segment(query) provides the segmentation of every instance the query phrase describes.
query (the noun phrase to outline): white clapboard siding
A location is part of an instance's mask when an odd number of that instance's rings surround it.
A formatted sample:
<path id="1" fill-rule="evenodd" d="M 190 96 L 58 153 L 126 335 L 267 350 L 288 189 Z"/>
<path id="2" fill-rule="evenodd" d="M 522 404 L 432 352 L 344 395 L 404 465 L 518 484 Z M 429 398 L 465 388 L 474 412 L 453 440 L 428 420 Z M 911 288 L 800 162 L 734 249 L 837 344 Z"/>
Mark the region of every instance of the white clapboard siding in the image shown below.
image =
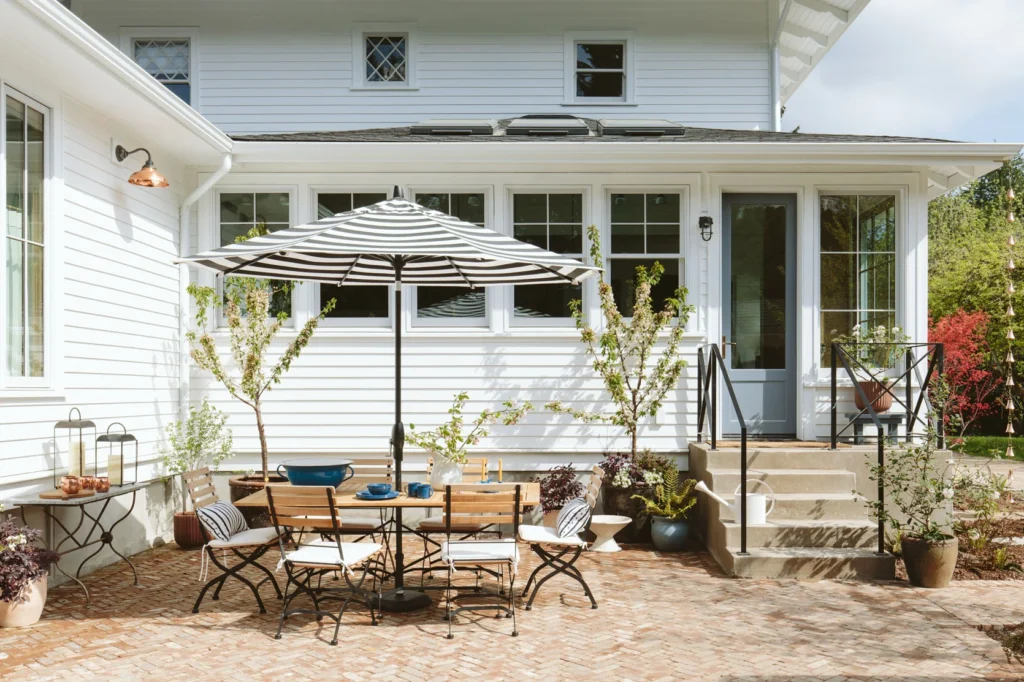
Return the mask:
<path id="1" fill-rule="evenodd" d="M 438 117 L 507 117 L 526 113 L 559 111 L 592 116 L 647 116 L 667 118 L 695 126 L 742 128 L 769 127 L 770 101 L 767 16 L 763 2 L 653 2 L 611 3 L 580 0 L 469 3 L 441 0 L 326 3 L 256 0 L 241 6 L 232 0 L 211 0 L 169 3 L 131 3 L 120 0 L 94 0 L 74 4 L 72 9 L 115 44 L 120 44 L 123 27 L 189 27 L 198 30 L 198 64 L 192 105 L 229 134 L 399 126 Z M 564 34 L 577 31 L 631 31 L 634 39 L 636 106 L 564 106 Z M 353 69 L 363 69 L 362 62 L 353 63 L 353 26 L 391 21 L 414 26 L 416 89 L 411 91 L 353 89 Z"/>
<path id="2" fill-rule="evenodd" d="M 57 265 L 64 292 L 56 310 L 46 321 L 59 327 L 63 339 L 61 391 L 38 398 L 5 397 L 0 403 L 0 497 L 5 487 L 46 483 L 51 473 L 53 423 L 66 418 L 71 407 L 79 407 L 84 418 L 95 421 L 101 434 L 112 422 L 121 422 L 139 438 L 139 455 L 143 461 L 157 458 L 165 427 L 177 417 L 179 386 L 177 344 L 178 269 L 171 262 L 178 252 L 177 209 L 184 183 L 166 156 L 161 158 L 161 171 L 172 176 L 172 189 L 150 190 L 130 186 L 124 181 L 131 169 L 111 162 L 110 139 L 119 137 L 116 125 L 66 99 L 61 110 L 63 198 L 51 229 L 58 231 L 63 245 L 63 262 Z M 58 441 L 59 461 L 66 462 L 67 441 Z M 106 450 L 100 450 L 99 464 L 105 467 Z"/>

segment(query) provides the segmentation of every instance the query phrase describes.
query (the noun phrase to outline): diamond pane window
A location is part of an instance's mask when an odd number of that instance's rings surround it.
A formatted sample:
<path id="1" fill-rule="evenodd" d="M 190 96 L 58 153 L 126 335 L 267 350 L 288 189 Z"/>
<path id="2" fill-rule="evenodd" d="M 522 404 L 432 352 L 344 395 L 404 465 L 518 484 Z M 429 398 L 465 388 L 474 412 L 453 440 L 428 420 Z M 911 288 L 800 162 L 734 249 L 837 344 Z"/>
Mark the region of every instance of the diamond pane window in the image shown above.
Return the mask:
<path id="1" fill-rule="evenodd" d="M 404 35 L 391 35 L 387 36 L 367 35 L 365 39 L 365 82 L 370 83 L 407 83 L 408 50 L 408 38 Z"/>
<path id="2" fill-rule="evenodd" d="M 190 69 L 190 40 L 186 38 L 175 38 L 171 39 L 155 38 L 152 39 L 134 39 L 133 44 L 133 57 L 135 62 L 185 102 L 190 103 L 191 96 Z"/>

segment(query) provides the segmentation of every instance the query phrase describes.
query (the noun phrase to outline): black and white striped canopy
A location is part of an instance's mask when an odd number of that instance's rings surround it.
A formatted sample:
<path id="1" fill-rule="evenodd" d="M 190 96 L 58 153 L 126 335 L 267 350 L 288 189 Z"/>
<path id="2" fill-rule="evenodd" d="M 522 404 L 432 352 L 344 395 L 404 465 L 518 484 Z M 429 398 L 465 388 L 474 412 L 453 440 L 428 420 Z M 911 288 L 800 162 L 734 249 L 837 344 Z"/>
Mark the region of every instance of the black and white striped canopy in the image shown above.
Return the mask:
<path id="1" fill-rule="evenodd" d="M 402 199 L 397 198 L 229 245 L 176 261 L 194 264 L 225 275 L 273 279 L 300 280 L 347 285 L 377 285 L 394 283 L 396 261 L 401 263 L 401 282 L 421 286 L 462 286 L 473 287 L 502 284 L 530 284 L 577 283 L 599 269 Z"/>

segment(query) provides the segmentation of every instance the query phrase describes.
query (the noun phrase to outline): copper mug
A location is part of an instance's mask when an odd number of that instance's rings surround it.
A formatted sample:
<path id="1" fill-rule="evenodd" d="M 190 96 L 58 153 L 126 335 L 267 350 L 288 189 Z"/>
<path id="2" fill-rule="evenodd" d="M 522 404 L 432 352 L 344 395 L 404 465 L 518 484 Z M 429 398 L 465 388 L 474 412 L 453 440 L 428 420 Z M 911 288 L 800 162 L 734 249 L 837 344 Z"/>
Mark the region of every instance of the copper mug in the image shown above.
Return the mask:
<path id="1" fill-rule="evenodd" d="M 79 477 L 70 475 L 66 476 L 61 476 L 61 491 L 66 495 L 77 495 L 81 490 L 81 483 Z"/>
<path id="2" fill-rule="evenodd" d="M 96 476 L 94 483 L 94 488 L 97 493 L 104 493 L 109 492 L 110 488 L 110 482 L 109 477 L 105 476 Z"/>
<path id="3" fill-rule="evenodd" d="M 87 491 L 94 490 L 96 480 L 94 476 L 85 475 L 80 477 L 80 482 L 82 490 Z"/>

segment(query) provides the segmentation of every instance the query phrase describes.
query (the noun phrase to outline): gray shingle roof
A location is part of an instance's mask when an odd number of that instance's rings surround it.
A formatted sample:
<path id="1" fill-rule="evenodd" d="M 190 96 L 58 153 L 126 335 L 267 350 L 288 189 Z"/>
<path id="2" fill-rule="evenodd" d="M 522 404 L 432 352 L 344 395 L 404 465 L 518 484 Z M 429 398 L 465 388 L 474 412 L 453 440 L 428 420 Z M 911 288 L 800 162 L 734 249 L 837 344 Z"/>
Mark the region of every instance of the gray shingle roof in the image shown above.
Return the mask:
<path id="1" fill-rule="evenodd" d="M 280 142 L 337 142 L 360 143 L 401 142 L 454 142 L 463 143 L 486 142 L 526 143 L 550 141 L 582 143 L 602 142 L 607 143 L 681 143 L 736 142 L 841 143 L 924 143 L 951 142 L 943 139 L 907 137 L 779 132 L 686 127 L 683 136 L 666 135 L 659 137 L 599 135 L 596 120 L 584 119 L 591 131 L 590 136 L 508 136 L 503 133 L 510 119 L 500 120 L 496 135 L 438 135 L 410 134 L 410 127 L 382 128 L 353 130 L 233 135 L 231 139 L 239 141 Z"/>

